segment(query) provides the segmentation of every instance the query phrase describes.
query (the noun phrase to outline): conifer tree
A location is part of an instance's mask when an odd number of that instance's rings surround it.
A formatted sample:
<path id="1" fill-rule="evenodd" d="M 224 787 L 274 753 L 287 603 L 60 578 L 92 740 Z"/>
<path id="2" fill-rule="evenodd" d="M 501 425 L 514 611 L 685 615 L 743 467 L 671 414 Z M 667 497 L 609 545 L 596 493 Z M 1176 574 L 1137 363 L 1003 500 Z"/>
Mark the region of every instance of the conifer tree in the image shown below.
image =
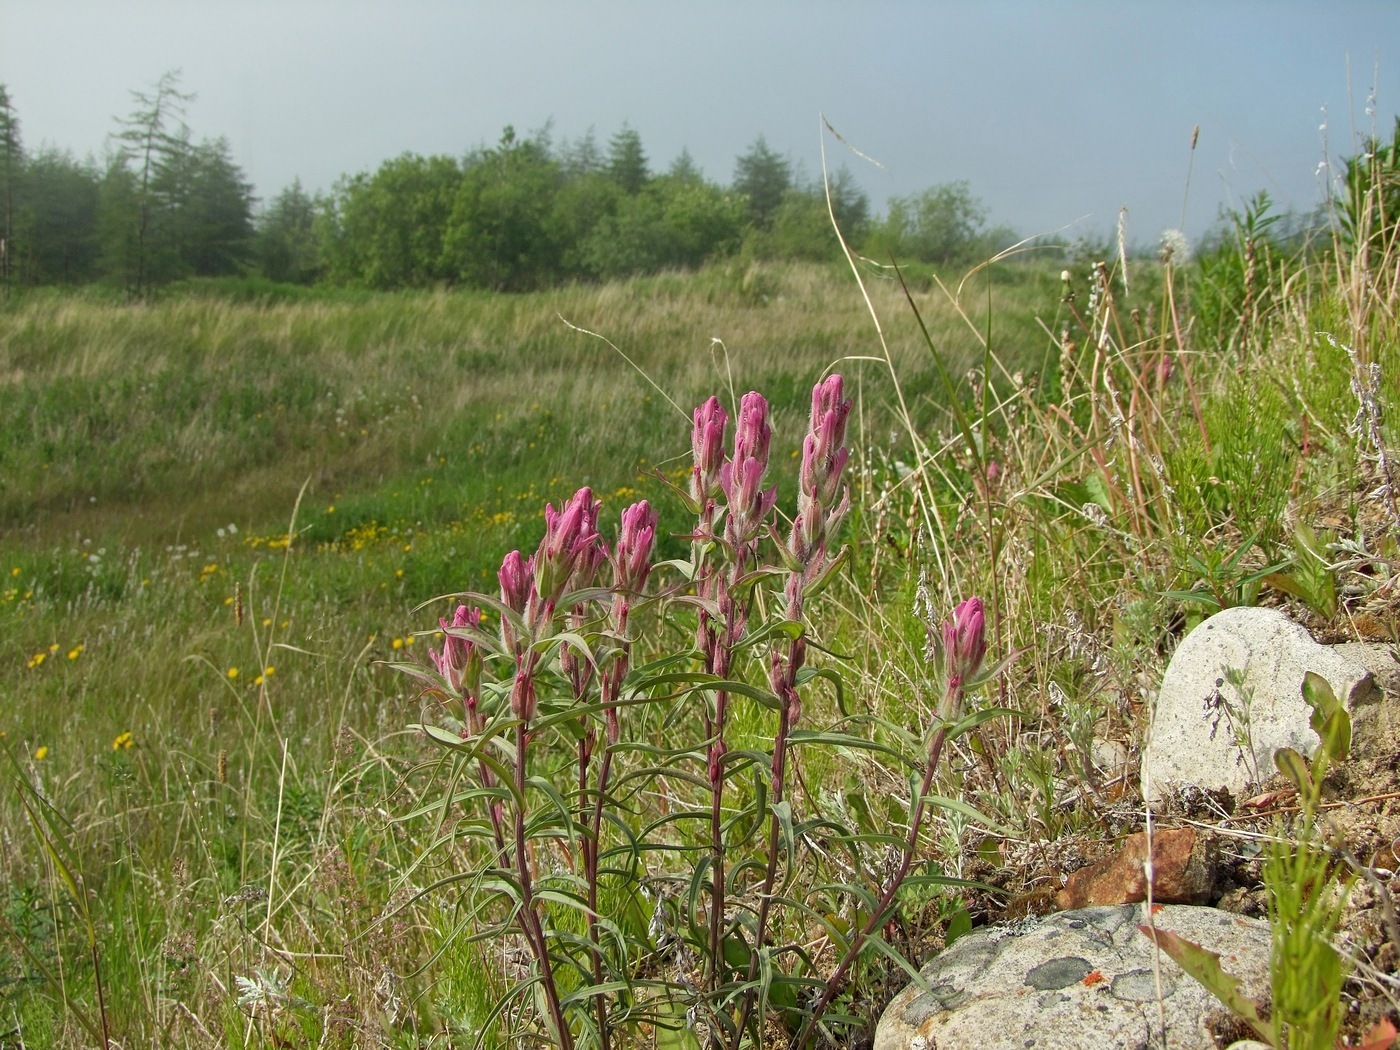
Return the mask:
<path id="1" fill-rule="evenodd" d="M 22 174 L 23 159 L 18 120 L 4 84 L 0 84 L 0 209 L 4 210 L 0 218 L 0 284 L 8 298 L 12 276 L 16 246 L 14 240 L 16 197 L 16 185 Z"/>
<path id="2" fill-rule="evenodd" d="M 131 271 L 127 276 L 133 295 L 139 298 L 146 294 L 152 277 L 154 252 L 153 238 L 162 203 L 160 190 L 166 176 L 189 150 L 189 134 L 184 122 L 184 106 L 195 97 L 179 90 L 179 70 L 162 74 L 151 93 L 132 91 L 135 109 L 119 125 L 115 138 L 118 145 L 118 159 L 121 166 L 134 164 L 133 213 L 129 218 L 132 229 Z"/>

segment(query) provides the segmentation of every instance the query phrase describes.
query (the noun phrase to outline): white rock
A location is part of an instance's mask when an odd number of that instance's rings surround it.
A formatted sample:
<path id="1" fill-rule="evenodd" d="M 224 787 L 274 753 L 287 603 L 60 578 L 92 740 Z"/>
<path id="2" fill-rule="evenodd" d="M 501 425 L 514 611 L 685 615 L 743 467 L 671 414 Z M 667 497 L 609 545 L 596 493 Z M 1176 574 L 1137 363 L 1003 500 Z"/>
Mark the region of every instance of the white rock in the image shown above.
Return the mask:
<path id="1" fill-rule="evenodd" d="M 1224 1011 L 1216 999 L 1163 954 L 1137 928 L 1146 918 L 1143 904 L 1065 912 L 1008 927 L 983 928 L 963 937 L 920 970 L 926 988 L 912 983 L 889 1006 L 876 1029 L 873 1050 L 914 1050 L 919 1046 L 950 1050 L 1076 1050 L 1087 1047 L 1162 1047 L 1162 1019 L 1166 1024 L 1166 1044 L 1174 1050 L 1215 1050 L 1216 1044 L 1206 1022 Z M 1153 923 L 1221 955 L 1223 968 L 1240 979 L 1246 996 L 1267 998 L 1270 937 L 1267 923 L 1211 908 L 1167 904 L 1156 911 Z"/>
<path id="2" fill-rule="evenodd" d="M 1372 694 L 1370 673 L 1358 663 L 1313 640 L 1306 630 L 1276 610 L 1246 607 L 1223 610 L 1203 622 L 1180 643 L 1163 677 L 1142 762 L 1143 798 L 1155 805 L 1173 787 L 1187 786 L 1238 793 L 1274 774 L 1273 754 L 1278 748 L 1289 747 L 1311 757 L 1320 741 L 1309 725 L 1311 710 L 1302 696 L 1302 683 L 1308 670 L 1321 675 L 1350 710 Z"/>

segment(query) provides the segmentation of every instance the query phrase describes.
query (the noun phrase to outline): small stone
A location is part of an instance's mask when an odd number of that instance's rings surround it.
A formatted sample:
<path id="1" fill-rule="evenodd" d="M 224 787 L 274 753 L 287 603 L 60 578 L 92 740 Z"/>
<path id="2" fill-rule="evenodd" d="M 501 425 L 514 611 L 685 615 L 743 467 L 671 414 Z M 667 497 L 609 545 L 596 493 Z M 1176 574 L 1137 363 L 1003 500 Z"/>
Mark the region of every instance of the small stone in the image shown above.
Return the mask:
<path id="1" fill-rule="evenodd" d="M 1202 904 L 1209 900 L 1214 890 L 1216 862 L 1214 845 L 1192 827 L 1160 829 L 1152 837 L 1152 899 L 1159 903 Z M 1116 855 L 1093 863 L 1072 873 L 1056 898 L 1060 907 L 1069 910 L 1087 907 L 1141 902 L 1146 900 L 1148 886 L 1144 866 L 1148 853 L 1147 833 L 1138 833 L 1128 837 Z"/>
<path id="2" fill-rule="evenodd" d="M 1130 758 L 1128 748 L 1120 741 L 1101 737 L 1096 735 L 1091 744 L 1091 760 L 1102 777 L 1108 780 L 1113 780 L 1123 775 Z"/>
<path id="3" fill-rule="evenodd" d="M 1219 612 L 1199 625 L 1179 645 L 1163 677 L 1142 762 L 1143 799 L 1156 806 L 1175 788 L 1192 787 L 1208 792 L 1224 789 L 1235 795 L 1274 775 L 1274 751 L 1287 746 L 1310 758 L 1320 743 L 1310 724 L 1311 710 L 1301 693 L 1307 671 L 1321 675 L 1350 712 L 1372 697 L 1372 674 L 1354 660 L 1313 640 L 1306 630 L 1274 609 L 1238 607 Z"/>

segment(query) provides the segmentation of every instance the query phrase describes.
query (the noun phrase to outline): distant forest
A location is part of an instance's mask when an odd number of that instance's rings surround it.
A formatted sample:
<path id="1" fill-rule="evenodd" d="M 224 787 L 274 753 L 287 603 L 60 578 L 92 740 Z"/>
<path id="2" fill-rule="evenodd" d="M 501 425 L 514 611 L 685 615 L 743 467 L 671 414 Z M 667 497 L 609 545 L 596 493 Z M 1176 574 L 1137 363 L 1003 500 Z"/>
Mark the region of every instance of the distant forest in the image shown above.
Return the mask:
<path id="1" fill-rule="evenodd" d="M 471 148 L 462 157 L 403 154 L 370 171 L 342 177 L 328 194 L 310 194 L 296 181 L 261 203 L 223 138 L 197 140 L 184 119 L 188 101 L 177 73 L 167 73 L 148 91 L 133 91 L 133 110 L 118 119 L 102 161 L 50 147 L 25 151 L 17 109 L 0 83 L 0 276 L 5 287 L 100 284 L 124 289 L 134 296 L 183 279 L 240 276 L 304 285 L 323 283 L 379 289 L 451 286 L 511 291 L 693 267 L 732 256 L 826 260 L 840 256 L 831 214 L 853 248 L 878 256 L 939 263 L 984 257 L 1014 238 L 1010 230 L 988 228 L 986 209 L 961 180 L 890 200 L 885 215 L 872 216 L 869 200 L 845 168 L 832 174 L 827 185 L 807 177 L 760 137 L 738 156 L 728 186 L 707 180 L 687 152 L 655 171 L 637 132 L 625 125 L 601 146 L 592 135 L 556 145 L 546 131 L 521 137 L 508 125 L 494 145 Z"/>

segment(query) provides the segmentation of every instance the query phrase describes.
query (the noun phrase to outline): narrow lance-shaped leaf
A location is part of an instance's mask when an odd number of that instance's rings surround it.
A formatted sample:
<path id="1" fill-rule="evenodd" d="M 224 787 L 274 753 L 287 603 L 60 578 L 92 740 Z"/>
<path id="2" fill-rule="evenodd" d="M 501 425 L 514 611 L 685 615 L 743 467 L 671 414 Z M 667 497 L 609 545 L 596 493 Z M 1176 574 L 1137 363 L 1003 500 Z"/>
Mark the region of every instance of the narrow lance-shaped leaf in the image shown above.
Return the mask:
<path id="1" fill-rule="evenodd" d="M 1239 979 L 1224 971 L 1220 964 L 1220 956 L 1171 932 L 1140 924 L 1138 929 L 1236 1015 L 1272 1045 L 1278 1046 L 1278 1037 L 1272 1023 L 1261 1018 L 1257 1004 L 1242 992 Z"/>

